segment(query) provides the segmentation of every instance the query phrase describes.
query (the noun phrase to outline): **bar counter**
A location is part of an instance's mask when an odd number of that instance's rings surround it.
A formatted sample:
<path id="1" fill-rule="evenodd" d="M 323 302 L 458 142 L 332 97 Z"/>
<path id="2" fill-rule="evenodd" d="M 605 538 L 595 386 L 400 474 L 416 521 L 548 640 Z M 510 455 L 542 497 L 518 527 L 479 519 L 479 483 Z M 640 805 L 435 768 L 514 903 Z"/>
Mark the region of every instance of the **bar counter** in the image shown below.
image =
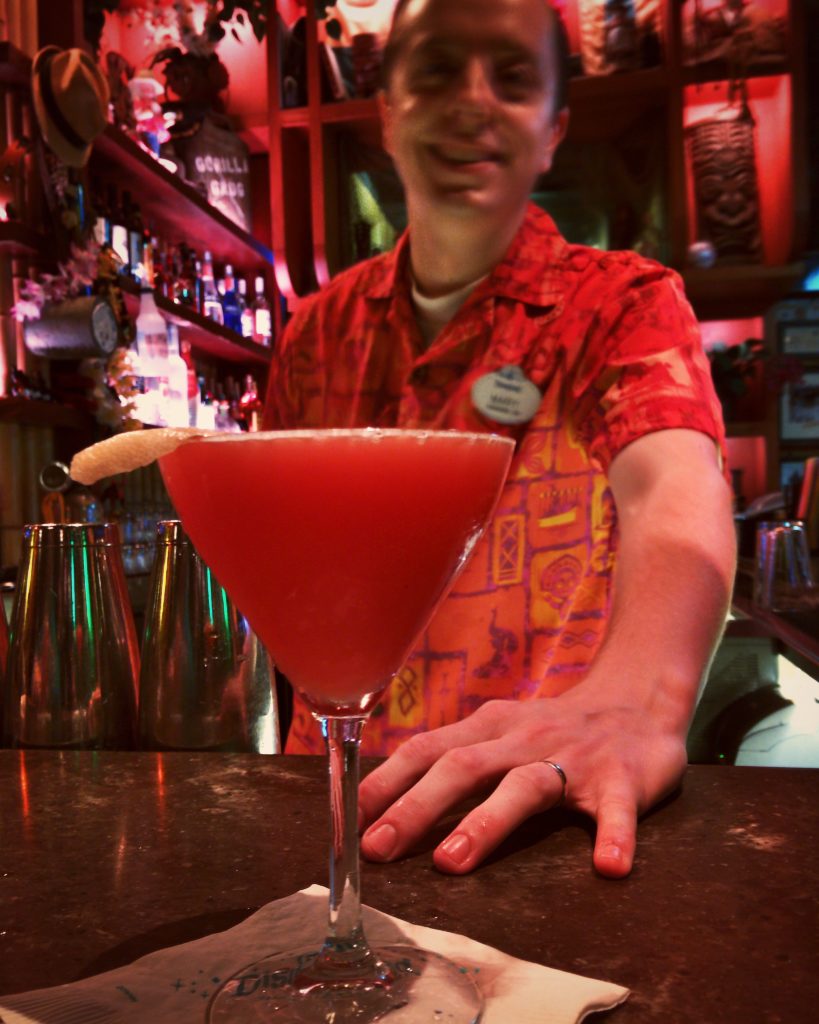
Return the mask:
<path id="1" fill-rule="evenodd" d="M 819 999 L 817 960 L 819 889 L 819 770 L 690 767 L 682 789 L 642 822 L 636 867 L 628 879 L 616 882 L 597 878 L 590 865 L 591 826 L 583 818 L 562 810 L 534 818 L 485 865 L 467 877 L 446 877 L 432 868 L 429 845 L 401 863 L 362 866 L 364 902 L 410 921 L 466 934 L 518 957 L 628 986 L 634 993 L 606 1018 L 616 1022 L 689 1022 L 695 1024 L 813 1021 Z M 64 982 L 128 963 L 144 953 L 228 927 L 265 902 L 326 879 L 328 829 L 324 762 L 317 758 L 213 754 L 25 751 L 1 750 L 0 760 L 0 995 Z"/>

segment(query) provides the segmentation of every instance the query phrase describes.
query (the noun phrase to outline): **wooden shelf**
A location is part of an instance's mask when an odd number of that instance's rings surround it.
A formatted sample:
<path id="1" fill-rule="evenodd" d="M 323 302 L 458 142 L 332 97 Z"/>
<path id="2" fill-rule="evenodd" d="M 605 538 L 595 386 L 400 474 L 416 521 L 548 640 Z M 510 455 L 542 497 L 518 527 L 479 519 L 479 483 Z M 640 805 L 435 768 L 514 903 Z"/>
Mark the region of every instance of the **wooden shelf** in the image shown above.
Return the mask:
<path id="1" fill-rule="evenodd" d="M 568 102 L 570 113 L 568 138 L 577 142 L 594 142 L 617 137 L 632 124 L 649 111 L 663 110 L 668 105 L 669 85 L 669 72 L 664 66 L 625 73 L 616 73 L 607 75 L 575 77 L 569 80 Z"/>
<path id="2" fill-rule="evenodd" d="M 379 117 L 377 100 L 374 98 L 337 101 L 323 104 L 319 107 L 318 117 L 321 124 L 352 124 L 365 121 L 377 121 Z M 283 127 L 305 128 L 309 126 L 311 113 L 310 108 L 303 107 L 283 108 L 279 114 L 280 122 Z"/>
<path id="3" fill-rule="evenodd" d="M 731 73 L 726 60 L 713 60 L 696 64 L 684 64 L 681 72 L 683 85 L 696 84 L 704 84 L 730 80 Z M 744 70 L 743 75 L 746 79 L 770 77 L 789 74 L 791 69 L 785 58 L 767 61 L 755 61 Z"/>
<path id="4" fill-rule="evenodd" d="M 207 355 L 223 361 L 267 367 L 272 360 L 272 348 L 248 340 L 231 330 L 202 315 L 195 310 L 159 296 L 155 296 L 156 305 L 167 318 L 179 326 L 191 344 L 194 354 Z M 123 290 L 129 315 L 135 318 L 139 308 L 139 294 L 137 286 L 128 282 L 123 282 Z"/>
<path id="5" fill-rule="evenodd" d="M 709 269 L 687 269 L 682 272 L 687 296 L 700 320 L 744 318 L 763 315 L 769 307 L 793 291 L 805 275 L 806 269 L 802 262 L 778 266 L 751 265 L 746 264 L 717 267 Z"/>
<path id="6" fill-rule="evenodd" d="M 230 263 L 246 272 L 262 264 L 272 264 L 272 251 L 209 204 L 196 189 L 168 170 L 139 145 L 114 126 L 109 125 L 94 144 L 94 158 L 104 162 L 115 175 L 118 187 L 130 190 L 138 202 L 144 219 L 148 224 L 161 224 L 163 233 L 174 234 L 181 240 L 201 250 L 209 250 L 217 262 Z"/>
<path id="7" fill-rule="evenodd" d="M 763 421 L 732 421 L 728 420 L 725 424 L 727 438 L 737 438 L 766 437 L 769 429 L 767 423 Z"/>
<path id="8" fill-rule="evenodd" d="M 46 243 L 45 237 L 38 232 L 24 224 L 16 221 L 0 221 L 0 252 L 17 256 L 24 255 L 34 255 L 42 252 Z"/>
<path id="9" fill-rule="evenodd" d="M 95 421 L 90 413 L 56 402 L 14 397 L 0 399 L 0 423 L 9 423 L 32 426 L 45 426 L 53 428 L 88 430 L 93 427 Z"/>

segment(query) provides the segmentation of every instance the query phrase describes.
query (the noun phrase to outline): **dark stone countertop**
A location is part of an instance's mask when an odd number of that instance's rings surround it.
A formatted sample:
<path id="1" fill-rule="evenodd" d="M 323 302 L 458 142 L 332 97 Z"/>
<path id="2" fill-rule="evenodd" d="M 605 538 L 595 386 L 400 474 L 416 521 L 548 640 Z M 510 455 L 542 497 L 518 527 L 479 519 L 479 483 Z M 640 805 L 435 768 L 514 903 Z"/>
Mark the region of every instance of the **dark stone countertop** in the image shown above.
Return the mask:
<path id="1" fill-rule="evenodd" d="M 590 865 L 590 825 L 565 811 L 533 818 L 488 864 L 465 878 L 446 877 L 431 868 L 430 845 L 398 864 L 362 866 L 364 902 L 410 921 L 461 932 L 522 958 L 629 986 L 634 994 L 606 1020 L 704 1024 L 799 1024 L 814 1020 L 819 999 L 817 851 L 819 847 L 819 771 L 698 766 L 689 769 L 682 792 L 642 822 L 636 870 L 623 882 L 597 878 Z M 60 983 L 126 963 L 143 953 L 228 927 L 257 906 L 315 882 L 326 883 L 327 839 L 325 777 L 322 759 L 242 755 L 5 751 L 0 751 L 0 994 Z"/>

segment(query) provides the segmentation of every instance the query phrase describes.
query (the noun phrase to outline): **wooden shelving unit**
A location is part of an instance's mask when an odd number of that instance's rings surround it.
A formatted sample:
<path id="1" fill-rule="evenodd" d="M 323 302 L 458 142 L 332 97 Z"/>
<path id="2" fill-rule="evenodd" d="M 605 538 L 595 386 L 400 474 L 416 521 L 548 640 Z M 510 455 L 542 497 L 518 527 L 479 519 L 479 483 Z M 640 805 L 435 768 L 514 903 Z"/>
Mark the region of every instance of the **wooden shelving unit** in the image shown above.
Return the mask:
<path id="1" fill-rule="evenodd" d="M 137 200 L 147 223 L 161 225 L 163 230 L 184 240 L 197 249 L 210 250 L 215 260 L 250 269 L 269 265 L 272 261 L 272 251 L 245 231 L 238 227 L 209 203 L 195 188 L 171 172 L 119 129 L 112 125 L 95 141 L 92 166 L 115 172 L 118 187 L 130 190 Z"/>
<path id="2" fill-rule="evenodd" d="M 762 315 L 773 304 L 783 298 L 795 289 L 806 273 L 805 263 L 796 262 L 780 266 L 741 264 L 733 266 L 719 266 L 709 269 L 686 269 L 683 274 L 687 294 L 697 315 L 700 320 L 745 318 Z"/>
<path id="3" fill-rule="evenodd" d="M 193 351 L 232 363 L 246 364 L 264 368 L 269 366 L 272 356 L 271 348 L 250 341 L 233 331 L 203 316 L 194 309 L 156 295 L 155 302 L 166 318 L 185 330 L 186 337 L 190 340 Z M 137 315 L 139 304 L 138 288 L 134 284 L 126 283 L 123 289 L 129 314 L 133 317 Z"/>
<path id="4" fill-rule="evenodd" d="M 683 126 L 683 94 L 686 86 L 728 78 L 728 69 L 723 61 L 690 66 L 684 62 L 680 2 L 663 0 L 661 9 L 663 64 L 657 67 L 602 76 L 574 77 L 569 82 L 570 129 L 568 141 L 591 142 L 616 138 L 644 115 L 656 119 L 658 134 L 666 139 L 667 226 L 672 265 L 682 272 L 691 301 L 700 319 L 726 319 L 756 316 L 794 289 L 805 272 L 798 259 L 781 266 L 721 266 L 705 271 L 685 268 L 685 255 L 688 239 L 688 204 L 685 175 L 686 159 Z M 355 99 L 324 103 L 315 4 L 306 4 L 306 105 L 296 108 L 281 108 L 278 41 L 269 38 L 268 61 L 269 136 L 274 245 L 279 279 L 292 304 L 340 268 L 339 223 L 344 221 L 343 192 L 335 151 L 339 133 L 348 133 L 357 144 L 380 145 L 377 100 Z M 790 0 L 789 53 L 784 60 L 754 62 L 747 70 L 748 77 L 789 76 L 793 86 L 794 168 L 799 167 L 799 127 L 803 117 L 800 18 L 797 0 Z M 793 182 L 794 254 L 799 252 L 798 214 L 806 205 L 806 183 L 795 169 Z"/>

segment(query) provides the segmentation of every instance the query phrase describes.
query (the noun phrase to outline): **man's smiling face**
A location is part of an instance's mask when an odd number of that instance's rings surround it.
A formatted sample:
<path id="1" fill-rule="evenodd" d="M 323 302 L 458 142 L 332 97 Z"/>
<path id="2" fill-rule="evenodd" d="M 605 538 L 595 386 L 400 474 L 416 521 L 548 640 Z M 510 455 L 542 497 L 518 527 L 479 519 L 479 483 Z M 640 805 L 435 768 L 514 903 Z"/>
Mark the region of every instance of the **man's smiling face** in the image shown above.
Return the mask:
<path id="1" fill-rule="evenodd" d="M 565 115 L 554 111 L 555 64 L 554 15 L 543 0 L 411 0 L 401 14 L 399 41 L 383 100 L 384 140 L 405 185 L 411 213 L 478 212 L 518 218 L 538 175 L 550 167 L 553 154 L 565 130 Z"/>

